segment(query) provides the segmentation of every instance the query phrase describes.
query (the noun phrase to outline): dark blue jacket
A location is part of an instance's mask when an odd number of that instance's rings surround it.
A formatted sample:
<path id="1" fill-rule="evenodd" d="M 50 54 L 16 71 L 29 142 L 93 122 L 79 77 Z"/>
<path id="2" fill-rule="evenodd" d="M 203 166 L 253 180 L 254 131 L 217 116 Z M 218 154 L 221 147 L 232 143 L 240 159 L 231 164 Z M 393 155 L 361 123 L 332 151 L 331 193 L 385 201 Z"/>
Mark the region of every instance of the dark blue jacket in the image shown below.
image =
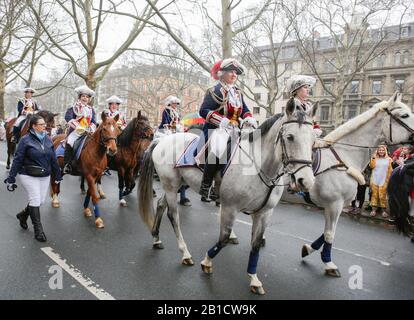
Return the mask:
<path id="1" fill-rule="evenodd" d="M 204 125 L 203 130 L 206 142 L 208 138 L 208 130 L 217 128 L 219 124 L 221 117 L 225 117 L 232 118 L 226 105 L 221 109 L 221 104 L 214 100 L 211 94 L 209 89 L 206 94 L 204 98 L 203 102 L 200 107 L 199 113 L 206 121 Z M 213 91 L 216 98 L 220 103 L 224 99 L 222 90 L 224 91 L 222 84 L 220 82 L 214 86 Z M 252 116 L 242 96 L 242 111 L 240 116 L 244 119 L 245 117 Z"/>
<path id="2" fill-rule="evenodd" d="M 17 174 L 27 175 L 23 166 L 42 166 L 50 175 L 52 171 L 55 176 L 55 180 L 61 180 L 61 172 L 57 160 L 52 142 L 49 136 L 46 136 L 42 143 L 32 131 L 28 131 L 30 132 L 19 141 L 15 155 L 9 175 L 9 177 L 15 178 Z"/>
<path id="3" fill-rule="evenodd" d="M 19 100 L 17 105 L 18 115 L 18 116 L 22 115 L 22 110 L 23 112 L 24 105 L 22 100 Z M 33 105 L 34 111 L 38 111 L 39 109 L 39 107 L 37 103 L 35 102 L 33 102 Z"/>
<path id="4" fill-rule="evenodd" d="M 67 123 L 71 120 L 76 119 L 77 117 L 74 112 L 73 109 L 72 105 L 71 108 L 70 106 L 66 111 L 65 116 L 65 120 Z M 92 116 L 91 123 L 95 124 L 97 127 L 96 117 L 96 113 L 94 108 L 92 108 Z M 70 127 L 69 130 L 68 134 L 70 134 L 74 129 Z"/>
<path id="5" fill-rule="evenodd" d="M 165 108 L 162 114 L 162 119 L 161 123 L 159 127 L 159 129 L 164 129 L 164 125 L 170 125 L 172 121 L 173 118 L 172 117 L 169 109 Z"/>

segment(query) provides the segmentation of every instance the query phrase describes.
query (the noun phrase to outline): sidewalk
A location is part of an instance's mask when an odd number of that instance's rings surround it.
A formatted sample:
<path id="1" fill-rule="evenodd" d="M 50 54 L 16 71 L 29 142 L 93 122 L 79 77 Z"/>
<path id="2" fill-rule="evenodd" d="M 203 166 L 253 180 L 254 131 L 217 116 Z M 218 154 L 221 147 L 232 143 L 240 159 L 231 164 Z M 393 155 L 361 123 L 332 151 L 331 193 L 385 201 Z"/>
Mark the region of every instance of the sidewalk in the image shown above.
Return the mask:
<path id="1" fill-rule="evenodd" d="M 383 218 L 380 213 L 373 217 L 370 216 L 370 211 L 366 211 L 362 209 L 361 213 L 356 215 L 346 211 L 351 207 L 345 207 L 341 215 L 357 221 L 358 222 L 372 225 L 376 225 L 385 228 L 389 230 L 395 230 L 394 223 L 388 219 L 390 218 Z M 285 203 L 295 205 L 300 205 L 309 211 L 318 212 L 323 215 L 323 209 L 313 205 L 305 202 L 302 197 L 296 194 L 290 194 L 286 192 L 282 195 L 281 203 Z M 362 207 L 365 208 L 366 204 Z"/>

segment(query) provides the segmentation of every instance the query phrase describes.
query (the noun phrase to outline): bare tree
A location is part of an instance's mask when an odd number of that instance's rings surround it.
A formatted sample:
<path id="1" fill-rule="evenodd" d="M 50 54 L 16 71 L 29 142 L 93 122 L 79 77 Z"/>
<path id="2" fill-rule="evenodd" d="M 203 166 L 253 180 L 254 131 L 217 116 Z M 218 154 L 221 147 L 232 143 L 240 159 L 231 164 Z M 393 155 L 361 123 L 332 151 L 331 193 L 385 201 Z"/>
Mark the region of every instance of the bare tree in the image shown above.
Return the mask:
<path id="1" fill-rule="evenodd" d="M 395 10 L 402 10 L 400 22 L 408 10 L 407 6 L 400 7 L 404 2 L 397 0 L 387 0 L 374 2 L 367 0 L 335 0 L 331 1 L 325 0 L 305 0 L 305 9 L 299 17 L 291 12 L 289 17 L 293 25 L 299 51 L 306 64 L 305 72 L 312 73 L 319 79 L 324 89 L 333 99 L 333 118 L 335 128 L 343 123 L 343 114 L 344 94 L 349 90 L 355 90 L 350 87 L 351 82 L 359 75 L 363 73 L 365 67 L 384 52 L 388 48 L 398 41 L 398 34 L 393 36 L 386 32 L 386 27 L 390 20 L 389 15 Z M 381 19 L 381 23 L 373 29 L 368 23 L 381 14 L 386 16 Z M 327 73 L 334 74 L 335 83 L 324 81 Z"/>
<path id="2" fill-rule="evenodd" d="M 247 81 L 241 80 L 246 96 L 253 101 L 260 107 L 266 110 L 268 116 L 275 114 L 276 101 L 280 99 L 284 90 L 283 76 L 288 71 L 284 61 L 293 58 L 295 54 L 293 50 L 288 50 L 287 43 L 292 30 L 292 19 L 286 18 L 286 11 L 296 16 L 301 11 L 296 3 L 272 2 L 261 16 L 253 27 L 239 34 L 234 41 L 236 54 L 248 69 L 250 73 L 249 77 L 253 77 L 265 88 L 267 95 L 265 102 L 256 96 L 254 86 L 249 85 Z M 259 46 L 257 41 L 261 38 L 262 41 L 268 44 Z"/>
<path id="3" fill-rule="evenodd" d="M 25 10 L 25 6 L 18 0 L 0 0 L 0 118 L 4 118 L 5 113 L 4 98 L 6 86 L 12 81 L 13 81 L 18 74 L 15 70 L 22 63 L 32 47 L 33 43 L 32 39 L 27 40 L 26 35 L 24 22 Z M 14 77 L 10 76 L 14 73 Z"/>
<path id="4" fill-rule="evenodd" d="M 44 24 L 38 11 L 34 6 L 32 0 L 27 0 L 27 4 L 47 35 L 49 40 L 56 49 L 53 53 L 55 56 L 71 64 L 74 72 L 78 76 L 83 79 L 90 88 L 95 89 L 97 85 L 103 78 L 111 66 L 118 57 L 125 52 L 143 30 L 147 21 L 152 15 L 152 9 L 148 5 L 140 11 L 131 0 L 133 13 L 140 19 L 136 19 L 129 33 L 122 43 L 106 58 L 97 62 L 97 52 L 102 44 L 103 36 L 101 32 L 105 23 L 111 14 L 108 8 L 115 12 L 118 6 L 126 1 L 106 1 L 100 0 L 97 7 L 95 8 L 92 0 L 72 0 L 68 1 L 60 0 L 55 1 L 57 7 L 63 14 L 62 19 L 64 23 L 61 31 L 57 26 L 61 25 L 57 22 L 53 28 Z M 68 36 L 67 29 L 74 31 L 75 37 Z"/>

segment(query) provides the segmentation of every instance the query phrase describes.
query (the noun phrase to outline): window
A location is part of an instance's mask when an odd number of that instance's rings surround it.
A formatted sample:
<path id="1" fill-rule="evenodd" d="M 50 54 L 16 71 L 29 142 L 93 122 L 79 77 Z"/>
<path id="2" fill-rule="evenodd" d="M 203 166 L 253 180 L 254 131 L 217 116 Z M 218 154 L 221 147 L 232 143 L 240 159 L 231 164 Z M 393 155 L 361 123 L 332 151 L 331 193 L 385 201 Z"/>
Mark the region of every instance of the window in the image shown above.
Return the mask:
<path id="1" fill-rule="evenodd" d="M 349 106 L 348 109 L 348 119 L 350 119 L 354 118 L 357 114 L 357 106 Z"/>
<path id="2" fill-rule="evenodd" d="M 259 114 L 260 112 L 260 107 L 253 107 L 253 113 L 255 114 Z"/>
<path id="3" fill-rule="evenodd" d="M 261 94 L 259 93 L 254 93 L 254 100 L 258 101 L 261 100 Z"/>
<path id="4" fill-rule="evenodd" d="M 403 54 L 403 64 L 405 65 L 410 63 L 410 54 L 409 50 L 405 50 Z"/>
<path id="5" fill-rule="evenodd" d="M 395 90 L 398 90 L 399 92 L 403 92 L 405 80 L 403 79 L 396 79 L 395 82 Z"/>
<path id="6" fill-rule="evenodd" d="M 322 106 L 321 109 L 320 120 L 323 121 L 329 121 L 329 106 Z"/>
<path id="7" fill-rule="evenodd" d="M 408 26 L 404 26 L 406 27 L 401 27 L 401 37 L 408 37 L 410 29 L 410 27 Z"/>
<path id="8" fill-rule="evenodd" d="M 332 91 L 332 83 L 331 81 L 328 81 L 324 82 L 324 95 L 329 96 L 331 91 Z"/>
<path id="9" fill-rule="evenodd" d="M 372 83 L 372 94 L 377 94 L 375 95 L 381 94 L 382 85 L 382 81 L 380 80 L 373 80 Z"/>
<path id="10" fill-rule="evenodd" d="M 398 66 L 401 64 L 401 54 L 399 51 L 395 53 L 395 65 Z"/>
<path id="11" fill-rule="evenodd" d="M 285 63 L 285 70 L 292 70 L 292 63 Z"/>
<path id="12" fill-rule="evenodd" d="M 349 93 L 353 94 L 357 94 L 359 91 L 359 81 L 355 80 L 351 81 L 351 82 L 349 90 Z"/>
<path id="13" fill-rule="evenodd" d="M 256 79 L 255 81 L 255 85 L 256 87 L 261 86 L 262 86 L 262 80 L 260 79 Z"/>

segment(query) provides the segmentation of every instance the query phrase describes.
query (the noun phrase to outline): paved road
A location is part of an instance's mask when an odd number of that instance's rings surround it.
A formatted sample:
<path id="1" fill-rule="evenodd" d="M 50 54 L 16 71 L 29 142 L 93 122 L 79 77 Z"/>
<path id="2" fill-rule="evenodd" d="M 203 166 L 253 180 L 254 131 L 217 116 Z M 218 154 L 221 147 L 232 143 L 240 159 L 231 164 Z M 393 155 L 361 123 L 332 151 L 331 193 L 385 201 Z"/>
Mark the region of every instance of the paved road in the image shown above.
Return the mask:
<path id="1" fill-rule="evenodd" d="M 137 214 L 137 198 L 135 192 L 128 197 L 129 207 L 121 208 L 117 203 L 116 174 L 104 178 L 104 186 L 108 199 L 101 201 L 102 216 L 105 222 L 105 230 L 96 230 L 92 220 L 85 219 L 82 214 L 83 199 L 79 191 L 77 178 L 69 177 L 62 183 L 61 209 L 52 209 L 49 202 L 42 207 L 42 218 L 48 242 L 40 243 L 34 240 L 32 227 L 27 231 L 21 230 L 14 215 L 25 206 L 25 196 L 21 187 L 13 193 L 8 193 L 3 185 L 0 190 L 0 299 L 179 299 L 386 299 L 414 299 L 414 245 L 408 240 L 391 231 L 375 226 L 361 224 L 341 216 L 333 252 L 334 262 L 339 266 L 342 273 L 342 278 L 327 278 L 324 274 L 319 254 L 315 253 L 303 261 L 300 257 L 301 246 L 307 241 L 314 240 L 322 233 L 324 222 L 322 213 L 299 205 L 280 204 L 275 210 L 266 233 L 267 241 L 266 246 L 261 252 L 258 273 L 267 293 L 263 298 L 249 293 L 249 280 L 246 273 L 251 228 L 249 216 L 239 214 L 235 229 L 240 239 L 240 245 L 226 247 L 214 261 L 214 272 L 210 277 L 202 274 L 199 264 L 207 250 L 216 242 L 218 234 L 217 208 L 210 204 L 200 203 L 195 192 L 190 192 L 189 196 L 193 203 L 193 207 L 181 207 L 181 221 L 184 237 L 196 263 L 192 268 L 180 264 L 180 255 L 171 225 L 165 216 L 161 228 L 161 236 L 165 246 L 164 250 L 154 251 L 151 246 L 152 238 Z M 356 266 L 362 267 L 362 289 L 351 289 L 348 284 L 352 275 L 348 271 Z M 50 290 L 49 283 L 57 283 L 52 277 L 56 275 L 53 266 L 58 264 L 68 268 L 63 273 L 62 289 Z M 0 143 L 0 177 L 6 177 L 4 162 L 5 144 Z"/>

